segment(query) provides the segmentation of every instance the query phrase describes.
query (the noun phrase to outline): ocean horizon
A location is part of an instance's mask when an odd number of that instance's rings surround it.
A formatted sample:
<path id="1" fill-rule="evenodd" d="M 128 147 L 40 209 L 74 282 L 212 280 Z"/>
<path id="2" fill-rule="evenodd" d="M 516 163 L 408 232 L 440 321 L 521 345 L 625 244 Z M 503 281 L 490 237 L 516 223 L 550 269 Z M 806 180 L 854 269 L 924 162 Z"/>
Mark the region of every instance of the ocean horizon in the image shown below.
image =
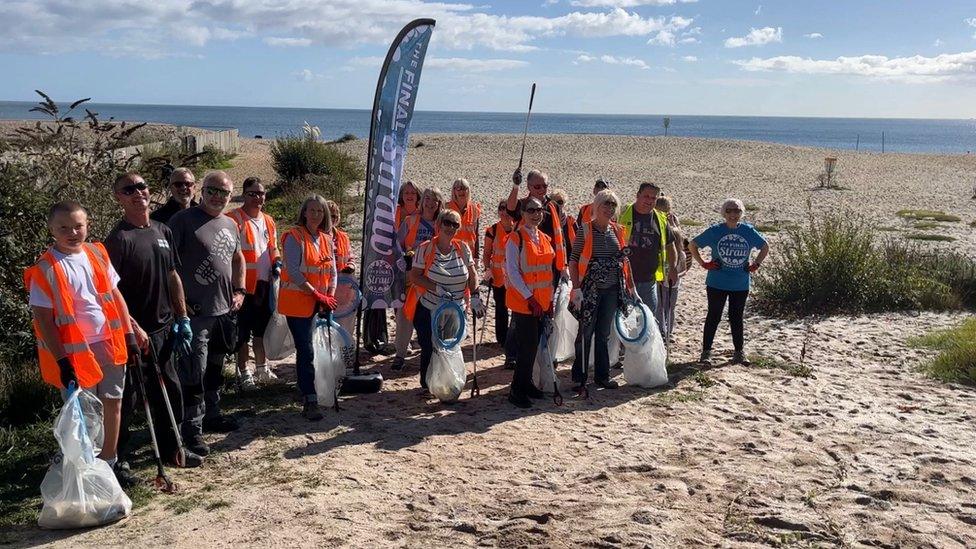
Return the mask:
<path id="1" fill-rule="evenodd" d="M 968 154 L 976 150 L 976 119 L 840 118 L 836 117 L 602 114 L 532 113 L 528 133 L 539 134 L 594 134 L 648 136 L 664 135 L 663 118 L 670 116 L 668 136 L 760 141 L 792 145 L 872 152 L 887 152 L 953 154 Z M 299 133 L 304 122 L 320 127 L 323 139 L 335 139 L 346 134 L 368 138 L 370 111 L 365 109 L 346 109 L 128 104 L 88 103 L 84 107 L 99 113 L 100 118 L 188 126 L 214 130 L 237 128 L 242 137 L 272 138 Z M 525 123 L 525 113 L 441 111 L 415 111 L 410 133 L 521 133 Z M 0 101 L 0 120 L 44 119 L 43 114 L 28 112 L 37 103 L 18 101 Z"/>

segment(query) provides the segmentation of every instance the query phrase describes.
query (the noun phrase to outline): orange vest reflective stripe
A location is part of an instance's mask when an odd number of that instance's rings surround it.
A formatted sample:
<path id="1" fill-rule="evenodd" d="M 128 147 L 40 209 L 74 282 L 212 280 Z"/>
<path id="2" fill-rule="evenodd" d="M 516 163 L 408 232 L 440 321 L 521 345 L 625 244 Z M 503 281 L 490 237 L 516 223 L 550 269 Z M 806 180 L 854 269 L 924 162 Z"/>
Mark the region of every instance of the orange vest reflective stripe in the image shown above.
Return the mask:
<path id="1" fill-rule="evenodd" d="M 540 243 L 533 242 L 526 228 L 522 227 L 512 233 L 509 238 L 519 250 L 519 268 L 526 286 L 544 310 L 548 310 L 553 298 L 553 266 L 556 255 L 549 236 L 541 231 L 536 231 Z M 522 296 L 514 287 L 509 286 L 506 291 L 506 306 L 512 311 L 524 314 L 531 314 L 527 299 Z"/>
<path id="2" fill-rule="evenodd" d="M 578 263 L 578 276 L 580 281 L 584 280 L 593 251 L 593 232 L 592 221 L 581 225 L 581 230 L 584 238 L 583 247 Z M 610 226 L 614 231 L 618 241 L 619 249 L 625 248 L 624 229 L 621 225 L 610 221 Z M 625 260 L 623 268 L 625 281 L 630 281 L 630 271 L 629 260 Z"/>
<path id="3" fill-rule="evenodd" d="M 427 290 L 417 284 L 410 284 L 407 293 L 406 301 L 404 305 L 404 315 L 412 322 L 421 297 Z M 436 243 L 433 239 L 429 241 L 424 241 L 430 243 L 425 256 L 423 273 L 426 277 L 431 267 L 432 267 L 436 249 Z M 451 244 L 459 257 L 463 257 L 462 242 L 458 239 L 452 239 Z"/>
<path id="4" fill-rule="evenodd" d="M 103 378 L 102 370 L 90 349 L 75 319 L 72 292 L 66 275 L 49 248 L 35 265 L 25 271 L 24 279 L 28 292 L 35 283 L 50 300 L 53 306 L 55 323 L 61 343 L 75 370 L 81 388 L 91 388 Z M 88 256 L 93 272 L 93 283 L 98 301 L 106 320 L 105 328 L 109 333 L 109 338 L 104 341 L 112 346 L 114 365 L 124 365 L 127 361 L 125 342 L 125 329 L 122 325 L 120 307 L 115 301 L 108 272 L 110 262 L 107 252 L 101 243 L 84 243 L 83 250 Z M 57 360 L 42 338 L 36 317 L 33 322 L 36 338 L 41 373 L 44 381 L 58 388 L 63 388 Z"/>
<path id="5" fill-rule="evenodd" d="M 401 224 L 404 220 L 412 216 L 420 213 L 420 207 L 415 208 L 414 212 L 405 212 L 403 205 L 397 205 L 395 212 L 395 216 L 394 227 L 398 231 Z"/>
<path id="6" fill-rule="evenodd" d="M 494 236 L 492 240 L 492 244 L 490 262 L 490 267 L 492 275 L 492 286 L 498 288 L 504 286 L 505 276 L 505 246 L 512 231 L 505 231 L 500 221 L 494 225 Z"/>
<path id="7" fill-rule="evenodd" d="M 568 246 L 571 250 L 576 238 L 576 231 L 575 227 L 576 221 L 572 216 L 567 215 L 566 228 L 568 234 L 566 235 L 567 237 Z"/>
<path id="8" fill-rule="evenodd" d="M 462 212 L 460 207 L 453 200 L 448 202 L 447 207 L 456 211 L 461 215 L 461 225 L 456 234 L 455 238 L 467 243 L 473 254 L 477 257 L 478 226 L 481 214 L 481 206 L 475 202 L 469 201 L 466 209 Z"/>
<path id="9" fill-rule="evenodd" d="M 248 220 L 252 219 L 241 207 L 225 214 L 237 223 L 242 251 L 245 261 L 245 289 L 248 294 L 254 294 L 258 277 L 257 269 L 258 257 L 256 246 L 256 238 L 252 227 Z M 272 264 L 279 256 L 276 242 L 277 240 L 276 227 L 272 217 L 260 211 L 258 215 L 263 216 L 268 235 L 268 251 Z"/>
<path id="10" fill-rule="evenodd" d="M 284 247 L 284 239 L 290 237 L 302 246 L 302 254 L 300 264 L 296 266 L 288 265 L 286 260 L 282 268 L 278 299 L 278 312 L 285 316 L 308 318 L 315 312 L 316 300 L 313 294 L 308 292 L 305 286 L 292 282 L 291 272 L 299 272 L 307 282 L 320 292 L 326 293 L 331 283 L 331 272 L 334 260 L 332 238 L 320 232 L 317 246 L 306 227 L 295 227 L 285 233 L 282 238 L 282 247 Z"/>
<path id="11" fill-rule="evenodd" d="M 349 237 L 347 233 L 339 229 L 333 228 L 332 235 L 335 254 L 336 267 L 339 272 L 347 267 L 351 260 L 351 249 Z"/>
<path id="12" fill-rule="evenodd" d="M 560 222 L 560 217 L 557 208 L 553 202 L 549 200 L 548 204 L 553 230 L 552 245 L 554 249 L 556 262 L 555 265 L 557 270 L 563 270 L 568 264 L 564 240 L 564 236 Z M 522 219 L 516 227 L 520 229 L 524 222 Z"/>
<path id="13" fill-rule="evenodd" d="M 593 204 L 589 203 L 582 206 L 580 210 L 578 220 L 581 225 L 588 223 L 592 220 L 592 216 Z"/>

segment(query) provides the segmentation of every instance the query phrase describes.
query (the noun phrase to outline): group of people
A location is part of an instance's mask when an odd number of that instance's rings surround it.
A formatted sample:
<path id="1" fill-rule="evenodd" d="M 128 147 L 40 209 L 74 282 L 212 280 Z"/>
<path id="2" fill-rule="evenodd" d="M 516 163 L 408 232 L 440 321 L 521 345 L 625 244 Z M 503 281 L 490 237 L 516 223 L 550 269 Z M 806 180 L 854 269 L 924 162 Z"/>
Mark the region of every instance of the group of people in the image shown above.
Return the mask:
<path id="1" fill-rule="evenodd" d="M 297 384 L 303 400 L 302 416 L 314 422 L 323 418 L 315 393 L 313 335 L 317 315 L 338 309 L 336 290 L 339 275 L 355 272 L 349 236 L 338 228 L 341 214 L 338 204 L 315 194 L 304 199 L 292 227 L 279 235 L 275 219 L 263 211 L 267 189 L 258 177 L 247 178 L 241 186 L 243 205 L 226 211 L 235 186 L 228 174 L 214 170 L 202 179 L 198 203 L 194 172 L 179 167 L 168 176 L 169 201 L 150 212 L 150 187 L 139 173 L 125 173 L 114 182 L 113 191 L 123 215 L 103 243 L 87 242 L 87 212 L 78 202 L 64 201 L 52 206 L 47 223 L 55 242 L 25 274 L 43 379 L 64 393 L 77 386 L 94 392 L 103 403 L 105 435 L 100 457 L 113 465 L 122 485 L 135 483 L 127 461 L 138 374 L 159 383 L 146 383 L 145 398 L 155 418 L 155 437 L 164 460 L 177 467 L 198 467 L 210 452 L 202 433 L 237 430 L 238 423 L 219 409 L 225 358 L 235 353 L 240 388 L 277 379 L 264 354 L 263 333 L 274 310 L 285 317 L 295 343 Z M 681 280 L 694 261 L 707 270 L 708 312 L 704 328 L 701 361 L 708 361 L 717 327 L 727 300 L 736 362 L 744 362 L 742 316 L 752 274 L 767 256 L 768 243 L 752 226 L 741 222 L 743 203 L 731 198 L 721 205 L 724 221 L 687 240 L 669 199 L 655 183 L 641 183 L 632 203 L 623 204 L 609 182 L 597 180 L 592 201 L 570 216 L 566 192 L 549 188 L 547 174 L 533 169 L 525 177 L 516 169 L 510 194 L 497 204 L 498 221 L 482 231 L 483 212 L 465 179 L 454 180 L 449 201 L 436 187 L 422 189 L 409 180 L 400 187 L 395 221 L 398 243 L 405 258 L 406 304 L 395 312 L 394 370 L 404 369 L 414 331 L 420 348 L 420 384 L 424 388 L 435 345 L 432 315 L 444 303 L 453 302 L 484 318 L 488 296 L 479 294 L 483 280 L 495 302 L 494 333 L 505 352 L 505 367 L 514 371 L 508 400 L 524 409 L 543 394 L 531 381 L 540 335 L 552 318 L 557 288 L 570 284 L 570 307 L 581 323 L 571 378 L 581 388 L 586 386 L 589 369 L 583 349 L 594 348 L 594 381 L 603 388 L 615 388 L 608 342 L 615 312 L 626 303 L 640 300 L 653 311 L 663 338 L 673 338 L 675 305 Z M 385 328 L 385 311 L 364 319 L 364 333 L 370 321 Z M 699 251 L 711 249 L 708 261 Z M 248 363 L 253 349 L 254 371 Z"/>

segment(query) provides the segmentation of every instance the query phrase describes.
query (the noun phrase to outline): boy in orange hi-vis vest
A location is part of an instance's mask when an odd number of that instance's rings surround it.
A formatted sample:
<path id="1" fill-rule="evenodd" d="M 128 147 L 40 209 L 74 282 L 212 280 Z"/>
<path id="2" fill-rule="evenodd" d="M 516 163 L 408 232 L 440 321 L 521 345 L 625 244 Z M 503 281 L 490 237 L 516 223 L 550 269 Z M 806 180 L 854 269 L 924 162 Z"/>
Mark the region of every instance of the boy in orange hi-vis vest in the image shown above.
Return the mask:
<path id="1" fill-rule="evenodd" d="M 66 398 L 69 384 L 94 392 L 103 404 L 104 440 L 100 457 L 114 467 L 117 460 L 116 454 L 126 367 L 147 343 L 145 339 L 137 342 L 123 297 L 117 288 L 119 278 L 102 243 L 87 243 L 88 219 L 86 210 L 77 202 L 66 201 L 55 204 L 49 212 L 48 226 L 56 242 L 24 274 L 25 284 L 30 294 L 29 302 L 32 309 L 41 373 L 44 381 L 62 390 L 62 395 Z"/>

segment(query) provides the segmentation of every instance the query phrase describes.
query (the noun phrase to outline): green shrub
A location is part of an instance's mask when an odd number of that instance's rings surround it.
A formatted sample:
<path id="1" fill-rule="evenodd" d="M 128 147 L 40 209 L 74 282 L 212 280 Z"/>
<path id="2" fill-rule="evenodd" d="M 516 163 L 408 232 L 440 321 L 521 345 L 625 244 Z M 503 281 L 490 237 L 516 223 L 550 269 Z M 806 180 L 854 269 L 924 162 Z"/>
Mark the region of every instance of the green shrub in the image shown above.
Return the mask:
<path id="1" fill-rule="evenodd" d="M 335 143 L 344 143 L 357 140 L 359 138 L 355 134 L 347 133 L 335 140 Z"/>
<path id="2" fill-rule="evenodd" d="M 280 185 L 286 188 L 296 182 L 305 181 L 311 176 L 329 176 L 339 185 L 347 186 L 349 183 L 363 178 L 363 169 L 355 158 L 328 144 L 303 137 L 283 137 L 275 140 L 271 147 L 272 166 L 278 177 Z"/>
<path id="3" fill-rule="evenodd" d="M 921 367 L 922 371 L 934 378 L 944 381 L 976 385 L 976 319 L 969 319 L 957 327 L 945 330 L 940 330 L 909 340 L 909 345 L 917 347 L 933 349 L 941 351 L 936 357 L 924 363 Z"/>
<path id="4" fill-rule="evenodd" d="M 896 212 L 897 216 L 905 219 L 916 220 L 927 220 L 947 222 L 957 222 L 961 221 L 961 217 L 950 214 L 946 214 L 944 211 L 916 209 L 904 209 Z"/>
<path id="5" fill-rule="evenodd" d="M 903 236 L 904 238 L 912 240 L 929 241 L 951 242 L 956 240 L 956 238 L 948 235 L 943 235 L 928 233 L 913 232 Z"/>
<path id="6" fill-rule="evenodd" d="M 879 244 L 875 226 L 862 218 L 842 213 L 829 213 L 818 219 L 811 218 L 808 226 L 788 228 L 786 238 L 774 249 L 767 267 L 757 275 L 755 307 L 769 312 L 801 315 L 821 313 L 882 311 L 916 309 L 942 310 L 963 307 L 976 307 L 976 270 L 972 261 L 965 257 L 951 252 L 925 250 L 901 241 L 891 240 Z"/>

